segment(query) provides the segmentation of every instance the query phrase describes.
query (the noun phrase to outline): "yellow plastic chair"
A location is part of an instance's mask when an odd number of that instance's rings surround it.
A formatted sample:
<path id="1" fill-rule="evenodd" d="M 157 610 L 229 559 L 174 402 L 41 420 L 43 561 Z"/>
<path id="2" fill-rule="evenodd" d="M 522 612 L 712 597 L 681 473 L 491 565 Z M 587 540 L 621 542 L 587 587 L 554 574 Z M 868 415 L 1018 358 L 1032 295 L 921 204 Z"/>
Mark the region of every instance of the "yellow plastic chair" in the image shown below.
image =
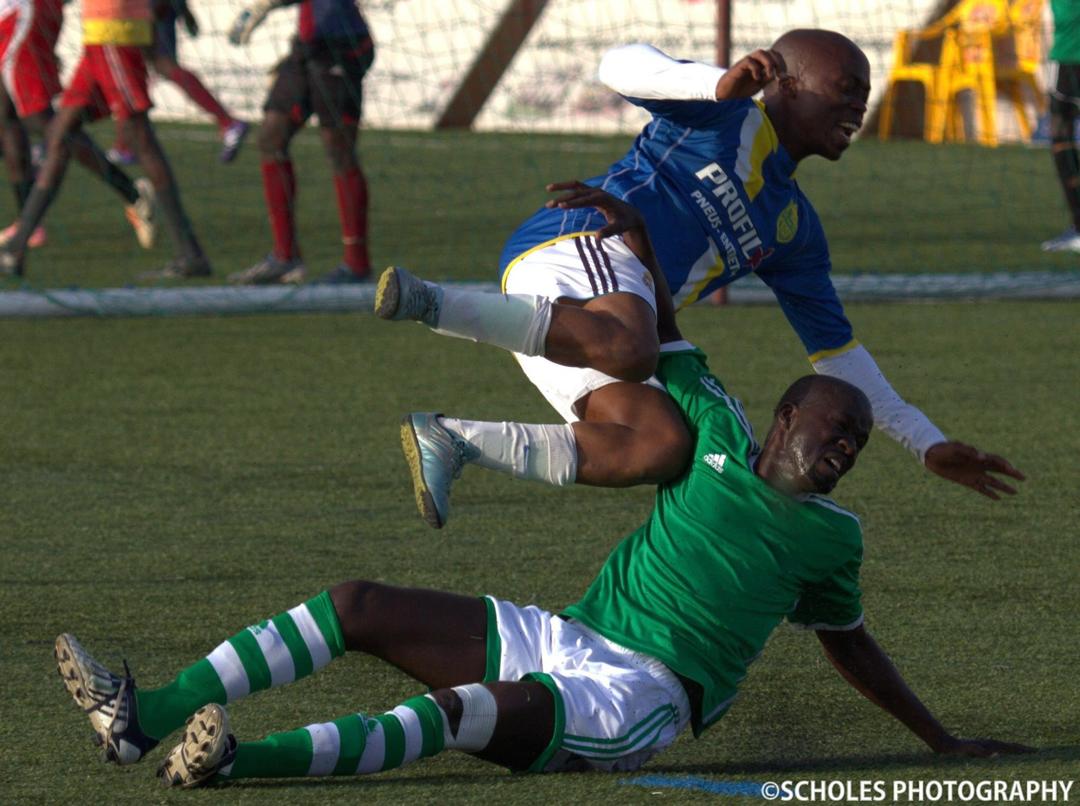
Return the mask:
<path id="1" fill-rule="evenodd" d="M 976 140 L 983 145 L 993 147 L 998 144 L 997 129 L 997 94 L 992 31 L 988 28 L 962 28 L 957 29 L 957 47 L 959 58 L 945 76 L 946 115 L 945 140 L 954 142 L 972 139 L 969 132 L 965 132 L 965 122 L 962 108 L 959 102 L 959 94 L 968 90 L 972 93 L 974 117 L 977 123 Z"/>
<path id="2" fill-rule="evenodd" d="M 946 103 L 945 124 L 945 139 L 951 141 L 972 139 L 965 130 L 963 110 L 959 102 L 959 93 L 967 91 L 972 92 L 973 116 L 977 124 L 976 138 L 979 143 L 988 146 L 997 146 L 997 86 L 994 37 L 1008 25 L 1008 7 L 1005 0 L 966 0 L 954 7 L 942 22 L 955 28 L 957 37 L 957 58 L 943 79 Z"/>
<path id="3" fill-rule="evenodd" d="M 1034 122 L 1029 120 L 1025 96 L 1025 89 L 1033 100 L 1037 116 L 1045 113 L 1047 100 L 1039 79 L 1040 69 L 1043 59 L 1043 16 L 1044 0 L 1014 0 L 1009 4 L 1007 18 L 994 36 L 995 58 L 995 81 L 998 88 L 1007 92 L 1015 112 L 1022 137 L 1030 141 Z"/>
<path id="4" fill-rule="evenodd" d="M 944 137 L 947 102 L 945 76 L 957 57 L 956 32 L 952 27 L 935 25 L 921 30 L 901 30 L 897 32 L 894 43 L 894 63 L 890 73 L 880 110 L 878 132 L 880 140 L 886 141 L 890 138 L 895 117 L 898 83 L 911 82 L 922 85 L 924 97 L 923 138 L 928 142 L 939 143 Z"/>

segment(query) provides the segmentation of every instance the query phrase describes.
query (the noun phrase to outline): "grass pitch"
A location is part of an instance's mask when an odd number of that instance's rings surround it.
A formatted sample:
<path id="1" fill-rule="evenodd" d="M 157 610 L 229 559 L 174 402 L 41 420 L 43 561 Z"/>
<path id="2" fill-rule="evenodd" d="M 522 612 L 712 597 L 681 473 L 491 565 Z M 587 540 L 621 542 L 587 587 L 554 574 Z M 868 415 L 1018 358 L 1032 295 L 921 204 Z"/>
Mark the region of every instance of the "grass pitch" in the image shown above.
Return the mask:
<path id="1" fill-rule="evenodd" d="M 1067 217 L 1048 150 L 1012 146 L 990 149 L 965 145 L 933 146 L 921 143 L 881 143 L 870 139 L 856 143 L 839 163 L 808 159 L 797 176 L 822 218 L 837 271 L 938 272 L 1077 268 L 1076 255 L 1044 255 L 1038 244 L 1065 228 Z M 494 280 L 501 248 L 510 231 L 548 198 L 543 185 L 554 180 L 595 176 L 626 151 L 631 138 L 540 135 L 490 135 L 365 131 L 360 147 L 371 190 L 371 249 L 376 266 L 395 263 L 417 268 L 433 278 Z M 271 246 L 253 137 L 231 166 L 216 163 L 218 142 L 207 128 L 163 124 L 160 131 L 192 219 L 218 274 L 211 283 L 262 258 Z M 74 164 L 48 221 L 50 246 L 30 253 L 26 283 L 37 288 L 118 286 L 134 282 L 140 273 L 164 263 L 171 254 L 164 232 L 152 253 L 138 248 L 115 195 Z M 329 167 L 316 133 L 308 129 L 295 139 L 292 150 L 298 178 L 298 229 L 304 257 L 313 276 L 331 270 L 341 259 L 336 202 Z M 0 194 L 0 222 L 14 215 L 9 194 Z M 107 143 L 111 124 L 97 124 L 90 132 Z"/>
<path id="2" fill-rule="evenodd" d="M 517 776 L 454 754 L 375 778 L 245 784 L 216 792 L 171 793 L 158 789 L 151 773 L 162 750 L 131 770 L 101 766 L 52 666 L 51 642 L 59 631 L 73 631 L 106 663 L 127 658 L 142 685 L 155 686 L 235 632 L 348 576 L 496 595 L 557 609 L 580 595 L 612 546 L 646 516 L 652 491 L 553 490 L 469 469 L 455 490 L 453 521 L 439 533 L 419 522 L 397 444 L 398 418 L 408 410 L 436 410 L 476 418 L 552 421 L 553 415 L 504 353 L 357 315 L 79 321 L 0 321 L 0 449 L 4 458 L 0 531 L 0 645 L 8 707 L 0 726 L 0 797 L 5 801 L 326 803 L 335 801 L 551 803 L 714 799 L 702 791 L 627 787 L 621 775 Z M 1030 475 L 1019 497 L 995 505 L 929 476 L 889 440 L 878 435 L 835 497 L 862 515 L 867 539 L 864 585 L 869 625 L 925 701 L 951 730 L 1036 744 L 1034 756 L 967 762 L 936 761 L 912 736 L 850 690 L 824 661 L 814 639 L 780 629 L 749 675 L 740 703 L 699 742 L 684 737 L 643 773 L 724 781 L 1070 778 L 1080 762 L 1080 699 L 1076 683 L 1077 439 L 1075 303 L 999 303 L 979 305 L 853 306 L 855 328 L 898 388 L 951 434 L 1007 456 Z M 835 164 L 809 160 L 799 175 L 822 215 L 838 270 L 973 270 L 1074 267 L 1076 259 L 1041 255 L 1037 242 L 1057 232 L 1058 191 L 1046 152 L 865 142 Z M 627 139 L 369 133 L 362 148 L 371 183 L 373 256 L 453 279 L 493 279 L 498 252 L 511 227 L 542 202 L 544 181 L 596 174 L 624 151 Z M 32 253 L 27 282 L 36 287 L 121 285 L 167 258 L 167 250 L 138 251 L 112 196 L 75 166 L 48 222 L 50 247 Z M 216 145 L 204 129 L 165 126 L 163 134 L 191 213 L 221 277 L 266 253 L 268 234 L 252 146 L 229 168 L 213 163 Z M 761 429 L 779 392 L 807 367 L 796 339 L 775 307 L 689 310 L 682 323 Z M 367 657 L 348 657 L 302 683 L 245 700 L 231 709 L 239 736 L 249 738 L 358 710 L 381 711 L 417 692 L 416 684 Z M 339 260 L 337 219 L 328 170 L 316 139 L 305 131 L 293 149 L 301 186 L 299 222 L 307 263 L 316 274 Z"/>
<path id="3" fill-rule="evenodd" d="M 622 775 L 517 776 L 454 753 L 383 776 L 316 781 L 255 782 L 210 792 L 172 793 L 159 789 L 152 774 L 162 749 L 134 768 L 118 769 L 98 763 L 85 718 L 73 707 L 53 668 L 50 645 L 57 632 L 71 631 L 110 665 L 126 657 L 142 685 L 154 687 L 240 629 L 349 576 L 494 595 L 556 608 L 579 596 L 614 543 L 646 517 L 651 491 L 555 490 L 469 469 L 455 489 L 453 521 L 437 533 L 418 520 L 397 443 L 397 421 L 405 411 L 435 409 L 461 416 L 549 421 L 553 416 L 504 353 L 363 315 L 132 320 L 0 321 L 4 470 L 0 541 L 0 639 L 7 701 L 0 729 L 0 794 L 5 802 L 246 802 L 525 803 L 705 801 L 707 792 L 624 785 Z M 698 742 L 685 735 L 642 773 L 722 781 L 1074 779 L 1080 757 L 1080 699 L 1076 685 L 1077 433 L 1074 303 L 1001 303 L 983 305 L 852 306 L 851 318 L 897 388 L 935 417 L 947 432 L 1008 456 L 1030 476 L 1018 497 L 995 505 L 926 474 L 895 444 L 878 434 L 834 497 L 863 516 L 867 546 L 864 587 L 869 626 L 943 724 L 960 733 L 1026 742 L 1041 749 L 1036 755 L 977 761 L 936 761 L 913 736 L 851 690 L 825 662 L 813 638 L 781 628 L 754 667 L 732 712 Z M 696 308 L 683 315 L 684 330 L 710 354 L 712 367 L 742 399 L 760 432 L 781 389 L 807 368 L 796 339 L 774 308 Z M 299 684 L 252 697 L 230 709 L 241 739 L 363 710 L 383 711 L 418 691 L 416 684 L 370 658 L 349 656 Z"/>

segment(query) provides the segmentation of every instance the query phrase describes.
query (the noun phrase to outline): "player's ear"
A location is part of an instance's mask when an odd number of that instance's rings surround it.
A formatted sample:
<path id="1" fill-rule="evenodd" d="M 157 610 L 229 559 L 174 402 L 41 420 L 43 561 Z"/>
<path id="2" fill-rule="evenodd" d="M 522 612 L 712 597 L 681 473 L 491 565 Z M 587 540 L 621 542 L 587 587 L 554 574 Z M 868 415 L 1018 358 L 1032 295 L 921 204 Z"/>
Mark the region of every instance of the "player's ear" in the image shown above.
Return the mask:
<path id="1" fill-rule="evenodd" d="M 797 415 L 797 406 L 791 402 L 785 402 L 778 407 L 775 412 L 775 422 L 776 426 L 785 432 L 790 430 L 794 422 Z"/>
<path id="2" fill-rule="evenodd" d="M 799 83 L 798 79 L 791 74 L 785 73 L 778 78 L 777 83 L 780 94 L 786 98 L 793 99 L 798 95 Z"/>

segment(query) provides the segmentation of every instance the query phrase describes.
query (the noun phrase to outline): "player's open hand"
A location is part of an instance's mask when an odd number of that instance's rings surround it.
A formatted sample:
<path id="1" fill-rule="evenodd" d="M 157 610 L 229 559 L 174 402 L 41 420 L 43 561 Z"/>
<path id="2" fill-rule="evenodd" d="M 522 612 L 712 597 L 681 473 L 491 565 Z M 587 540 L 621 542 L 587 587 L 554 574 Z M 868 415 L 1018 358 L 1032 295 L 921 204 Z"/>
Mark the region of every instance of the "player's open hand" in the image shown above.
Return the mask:
<path id="1" fill-rule="evenodd" d="M 633 229 L 644 229 L 644 220 L 636 207 L 597 187 L 588 186 L 577 180 L 547 184 L 546 189 L 549 192 L 567 191 L 562 196 L 549 200 L 545 206 L 549 208 L 572 209 L 591 207 L 603 214 L 608 223 L 595 233 L 599 239 L 621 234 Z"/>
<path id="2" fill-rule="evenodd" d="M 786 67 L 782 56 L 776 51 L 764 49 L 754 51 L 731 66 L 718 81 L 716 89 L 716 100 L 723 100 L 752 97 L 772 81 L 786 75 Z"/>
<path id="3" fill-rule="evenodd" d="M 1012 495 L 1016 493 L 1016 489 L 993 474 L 1001 474 L 1022 481 L 1026 477 L 1001 456 L 985 453 L 965 443 L 951 441 L 935 444 L 925 454 L 925 464 L 928 469 L 942 477 L 967 487 L 993 500 L 1000 500 L 1001 494 Z"/>
<path id="4" fill-rule="evenodd" d="M 945 743 L 934 749 L 937 754 L 967 757 L 993 757 L 1009 754 L 1022 754 L 1036 752 L 1035 748 L 1020 744 L 1005 742 L 989 739 L 964 739 L 956 737 L 950 737 Z"/>

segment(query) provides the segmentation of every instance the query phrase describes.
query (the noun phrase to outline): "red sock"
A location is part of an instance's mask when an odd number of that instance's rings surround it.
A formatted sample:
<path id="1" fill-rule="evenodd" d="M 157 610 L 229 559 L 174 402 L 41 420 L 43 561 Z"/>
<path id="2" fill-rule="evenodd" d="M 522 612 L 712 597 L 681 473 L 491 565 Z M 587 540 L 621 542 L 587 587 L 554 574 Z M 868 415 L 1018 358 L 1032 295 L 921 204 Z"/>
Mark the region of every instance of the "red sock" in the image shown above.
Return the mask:
<path id="1" fill-rule="evenodd" d="M 195 74 L 179 66 L 170 71 L 168 79 L 178 85 L 191 100 L 214 117 L 217 121 L 219 128 L 226 128 L 233 120 L 231 116 L 202 83 Z"/>
<path id="2" fill-rule="evenodd" d="M 367 184 L 362 170 L 358 167 L 343 174 L 334 173 L 334 181 L 337 197 L 344 249 L 344 263 L 358 276 L 366 276 L 370 271 L 370 261 L 367 245 L 367 220 L 368 198 Z"/>
<path id="3" fill-rule="evenodd" d="M 274 244 L 274 255 L 281 260 L 288 260 L 301 257 L 295 229 L 294 210 L 296 195 L 296 183 L 291 160 L 279 161 L 264 161 L 261 165 L 264 192 Z"/>

